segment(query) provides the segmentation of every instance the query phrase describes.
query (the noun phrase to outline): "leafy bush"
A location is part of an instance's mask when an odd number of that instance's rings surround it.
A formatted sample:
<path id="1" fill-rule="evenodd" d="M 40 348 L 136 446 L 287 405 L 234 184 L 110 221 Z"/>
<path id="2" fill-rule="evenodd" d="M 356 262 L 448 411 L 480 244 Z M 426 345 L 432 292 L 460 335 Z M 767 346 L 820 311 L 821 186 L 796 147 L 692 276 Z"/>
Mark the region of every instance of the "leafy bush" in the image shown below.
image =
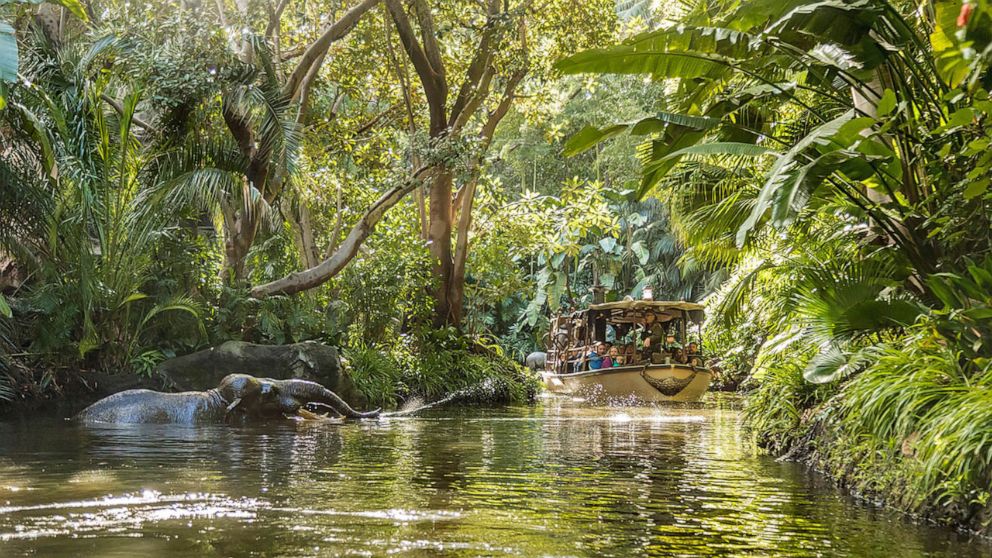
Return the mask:
<path id="1" fill-rule="evenodd" d="M 393 346 L 374 347 L 360 343 L 344 349 L 350 373 L 358 388 L 374 405 L 389 406 L 401 401 L 416 397 L 429 401 L 435 401 L 454 394 L 456 402 L 486 404 L 531 401 L 539 389 L 537 377 L 504 355 L 499 348 L 459 334 L 449 329 L 424 331 L 419 337 L 407 336 Z"/>
<path id="2" fill-rule="evenodd" d="M 307 340 L 318 340 L 333 344 L 337 342 L 340 334 L 329 307 L 322 309 L 312 299 L 282 296 L 276 296 L 258 299 L 248 296 L 247 289 L 223 286 L 212 315 L 209 328 L 212 343 L 218 343 L 229 340 L 239 340 L 263 344 L 282 344 L 299 342 Z"/>
<path id="3" fill-rule="evenodd" d="M 365 395 L 371 405 L 377 407 L 389 407 L 395 404 L 399 390 L 402 386 L 401 382 L 402 370 L 399 364 L 390 353 L 381 351 L 362 343 L 354 345 L 343 349 L 343 355 L 347 363 L 348 372 L 360 392 Z"/>
<path id="4" fill-rule="evenodd" d="M 988 366 L 973 373 L 962 367 L 958 351 L 924 327 L 919 327 L 903 340 L 882 346 L 875 363 L 845 386 L 843 401 L 834 420 L 840 435 L 865 440 L 870 449 L 889 458 L 885 466 L 901 468 L 908 483 L 901 502 L 912 509 L 944 507 L 965 520 L 989 505 L 992 482 L 992 382 L 992 367 Z"/>

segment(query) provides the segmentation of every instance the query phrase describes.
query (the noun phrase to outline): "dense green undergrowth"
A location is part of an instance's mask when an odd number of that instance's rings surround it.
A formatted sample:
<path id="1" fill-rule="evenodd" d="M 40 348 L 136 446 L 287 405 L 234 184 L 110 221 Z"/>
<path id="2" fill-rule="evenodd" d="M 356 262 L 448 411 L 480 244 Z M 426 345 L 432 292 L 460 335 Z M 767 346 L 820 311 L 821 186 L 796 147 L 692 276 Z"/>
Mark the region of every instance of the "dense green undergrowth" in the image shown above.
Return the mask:
<path id="1" fill-rule="evenodd" d="M 915 515 L 956 526 L 987 532 L 992 518 L 992 370 L 988 363 L 973 368 L 947 340 L 925 325 L 918 325 L 902 336 L 873 348 L 872 364 L 843 384 L 813 385 L 803 379 L 802 357 L 789 363 L 783 358 L 758 371 L 745 407 L 745 422 L 756 443 L 771 453 L 806 461 L 858 494 Z"/>
<path id="2" fill-rule="evenodd" d="M 429 403 L 454 394 L 457 403 L 495 404 L 533 401 L 539 388 L 537 377 L 511 359 L 506 357 L 498 347 L 488 347 L 468 338 L 452 337 L 445 348 L 436 342 L 418 343 L 409 337 L 392 346 L 373 346 L 361 344 L 345 348 L 344 355 L 347 361 L 349 373 L 359 389 L 374 406 L 392 407 L 404 401 L 419 399 Z"/>

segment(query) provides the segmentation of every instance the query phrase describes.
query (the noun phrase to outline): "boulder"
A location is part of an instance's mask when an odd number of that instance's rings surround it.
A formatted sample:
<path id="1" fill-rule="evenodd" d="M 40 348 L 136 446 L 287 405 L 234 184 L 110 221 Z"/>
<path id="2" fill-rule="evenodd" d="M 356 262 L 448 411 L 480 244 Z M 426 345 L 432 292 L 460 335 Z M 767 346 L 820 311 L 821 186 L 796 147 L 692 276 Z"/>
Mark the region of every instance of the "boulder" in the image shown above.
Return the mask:
<path id="1" fill-rule="evenodd" d="M 276 379 L 300 378 L 318 382 L 337 394 L 355 408 L 367 406 L 367 402 L 348 375 L 343 370 L 339 353 L 337 348 L 314 342 L 307 342 L 284 345 L 262 345 L 236 341 L 228 341 L 218 346 L 167 360 L 159 364 L 156 370 L 165 380 L 167 388 L 180 391 L 206 390 L 217 386 L 225 375 L 236 373 Z"/>

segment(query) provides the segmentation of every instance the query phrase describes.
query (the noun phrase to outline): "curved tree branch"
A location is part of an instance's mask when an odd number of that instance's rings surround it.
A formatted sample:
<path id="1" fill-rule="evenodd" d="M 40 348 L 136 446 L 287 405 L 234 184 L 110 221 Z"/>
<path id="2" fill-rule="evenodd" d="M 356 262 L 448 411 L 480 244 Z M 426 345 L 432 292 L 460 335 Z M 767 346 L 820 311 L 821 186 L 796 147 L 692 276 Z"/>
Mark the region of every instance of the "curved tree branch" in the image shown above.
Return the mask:
<path id="1" fill-rule="evenodd" d="M 300 272 L 294 272 L 280 279 L 252 288 L 251 297 L 260 298 L 277 294 L 292 294 L 318 286 L 338 274 L 357 254 L 362 244 L 373 231 L 375 226 L 388 210 L 399 202 L 409 193 L 418 187 L 429 169 L 425 167 L 421 169 L 402 183 L 388 190 L 374 203 L 367 210 L 351 230 L 346 238 L 332 255 L 314 267 Z"/>
<path id="2" fill-rule="evenodd" d="M 337 21 L 325 29 L 322 35 L 306 49 L 296 67 L 284 86 L 283 93 L 287 98 L 297 97 L 299 89 L 307 76 L 322 62 L 324 55 L 333 43 L 347 35 L 365 13 L 377 4 L 381 0 L 363 0 L 362 2 L 347 12 Z"/>

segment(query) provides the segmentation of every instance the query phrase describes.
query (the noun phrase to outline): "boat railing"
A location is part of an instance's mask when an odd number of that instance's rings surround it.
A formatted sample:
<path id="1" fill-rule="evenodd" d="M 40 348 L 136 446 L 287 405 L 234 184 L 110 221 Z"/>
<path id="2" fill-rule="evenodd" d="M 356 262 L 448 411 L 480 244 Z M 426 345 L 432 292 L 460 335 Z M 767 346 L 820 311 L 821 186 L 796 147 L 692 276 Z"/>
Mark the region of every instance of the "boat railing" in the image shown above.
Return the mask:
<path id="1" fill-rule="evenodd" d="M 648 357 L 637 351 L 619 356 L 620 366 L 655 365 L 667 365 L 672 364 L 689 365 L 695 368 L 705 368 L 705 358 L 701 353 L 687 354 L 685 361 L 680 361 L 675 356 L 674 351 L 668 350 L 653 352 Z M 561 351 L 555 350 L 549 354 L 548 365 L 549 370 L 556 373 L 569 373 L 588 370 L 588 353 L 597 345 L 583 345 L 572 347 Z"/>

